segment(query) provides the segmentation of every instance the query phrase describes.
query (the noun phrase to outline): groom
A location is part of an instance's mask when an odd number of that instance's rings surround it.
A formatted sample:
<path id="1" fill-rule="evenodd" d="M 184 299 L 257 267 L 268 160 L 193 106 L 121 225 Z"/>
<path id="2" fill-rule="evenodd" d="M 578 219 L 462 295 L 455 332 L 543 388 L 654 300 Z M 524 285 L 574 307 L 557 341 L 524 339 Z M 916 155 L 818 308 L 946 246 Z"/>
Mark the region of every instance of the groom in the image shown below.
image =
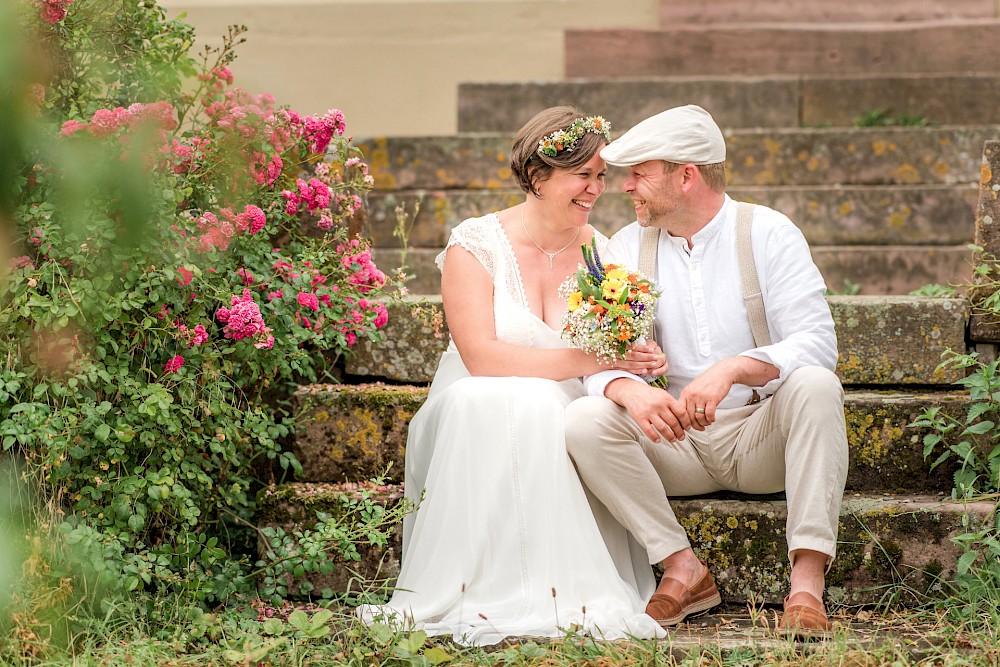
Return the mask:
<path id="1" fill-rule="evenodd" d="M 838 520 L 848 463 L 842 387 L 833 372 L 838 356 L 833 321 L 824 296 L 825 285 L 800 231 L 784 215 L 763 206 L 739 205 L 726 194 L 726 145 L 721 131 L 706 110 L 690 105 L 671 109 L 643 121 L 600 151 L 606 163 L 630 170 L 622 188 L 634 201 L 637 221 L 612 236 L 603 259 L 650 272 L 662 294 L 656 308 L 655 337 L 667 355 L 670 389 L 664 392 L 623 371 L 605 371 L 585 379 L 589 396 L 572 402 L 566 413 L 567 448 L 594 502 L 608 510 L 644 547 L 651 563 L 661 562 L 665 573 L 645 611 L 666 628 L 719 603 L 721 599 L 711 574 L 695 554 L 667 499 L 727 490 L 758 494 L 787 491 L 787 540 L 792 580 L 779 627 L 802 635 L 830 629 L 822 600 L 825 573 L 836 552 Z M 646 234 L 648 249 L 640 252 Z"/>

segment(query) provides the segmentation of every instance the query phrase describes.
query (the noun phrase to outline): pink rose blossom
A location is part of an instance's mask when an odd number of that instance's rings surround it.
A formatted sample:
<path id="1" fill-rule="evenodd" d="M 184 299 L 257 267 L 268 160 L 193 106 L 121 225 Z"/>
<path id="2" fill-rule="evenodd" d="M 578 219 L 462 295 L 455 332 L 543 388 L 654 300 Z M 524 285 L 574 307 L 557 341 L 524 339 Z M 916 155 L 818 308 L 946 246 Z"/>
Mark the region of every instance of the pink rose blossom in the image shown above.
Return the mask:
<path id="1" fill-rule="evenodd" d="M 376 329 L 384 327 L 388 321 L 388 312 L 386 306 L 381 303 L 374 303 L 374 309 L 377 313 L 373 323 Z"/>
<path id="2" fill-rule="evenodd" d="M 259 307 L 253 299 L 250 290 L 244 289 L 242 297 L 231 296 L 231 308 L 220 308 L 216 313 L 216 319 L 226 324 L 224 331 L 225 337 L 238 341 L 250 337 L 263 337 L 270 333 L 270 329 L 265 326 Z"/>
<path id="3" fill-rule="evenodd" d="M 180 355 L 176 355 L 169 360 L 165 365 L 165 374 L 172 374 L 177 372 L 182 366 L 184 362 L 184 357 Z"/>
<path id="4" fill-rule="evenodd" d="M 206 329 L 203 325 L 197 325 L 194 329 L 194 335 L 192 339 L 192 345 L 201 345 L 205 343 L 209 340 L 209 336 Z"/>
<path id="5" fill-rule="evenodd" d="M 186 286 L 191 283 L 194 275 L 191 271 L 182 266 L 178 267 L 177 271 L 179 275 L 176 279 L 180 286 Z"/>
<path id="6" fill-rule="evenodd" d="M 300 306 L 310 308 L 313 312 L 318 312 L 319 308 L 319 303 L 316 295 L 311 293 L 299 292 L 297 295 L 297 300 Z"/>

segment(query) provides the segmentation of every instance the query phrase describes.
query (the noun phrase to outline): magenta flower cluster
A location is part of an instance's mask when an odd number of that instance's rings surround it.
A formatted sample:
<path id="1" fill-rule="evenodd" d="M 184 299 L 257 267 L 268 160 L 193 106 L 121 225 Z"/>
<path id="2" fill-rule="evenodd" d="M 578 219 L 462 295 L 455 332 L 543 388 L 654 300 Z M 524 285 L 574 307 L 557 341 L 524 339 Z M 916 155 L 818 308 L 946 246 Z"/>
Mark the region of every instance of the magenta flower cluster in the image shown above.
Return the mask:
<path id="1" fill-rule="evenodd" d="M 93 137 L 103 139 L 124 130 L 131 131 L 140 126 L 152 126 L 160 132 L 161 143 L 166 144 L 169 131 L 176 129 L 178 125 L 174 108 L 170 103 L 160 101 L 149 104 L 136 103 L 126 107 L 118 107 L 114 109 L 100 109 L 93 114 L 89 122 L 82 122 L 70 119 L 62 124 L 61 131 L 62 136 L 71 137 L 82 131 L 86 131 Z"/>
<path id="2" fill-rule="evenodd" d="M 224 331 L 224 337 L 238 341 L 248 338 L 253 338 L 257 340 L 254 346 L 259 349 L 272 349 L 274 342 L 274 337 L 270 334 L 271 330 L 265 326 L 259 307 L 253 298 L 249 289 L 245 289 L 241 297 L 231 296 L 231 308 L 221 308 L 217 310 L 215 316 L 217 320 L 225 324 Z"/>
<path id="3" fill-rule="evenodd" d="M 352 272 L 347 279 L 356 286 L 363 293 L 375 288 L 380 288 L 386 283 L 386 276 L 375 264 L 372 259 L 370 249 L 362 245 L 356 238 L 346 244 L 338 245 L 337 251 L 343 253 L 342 260 L 342 266 Z"/>
<path id="4" fill-rule="evenodd" d="M 36 0 L 36 5 L 38 5 L 40 10 L 40 15 L 42 19 L 53 25 L 60 22 L 65 19 L 68 13 L 67 9 L 75 0 Z"/>

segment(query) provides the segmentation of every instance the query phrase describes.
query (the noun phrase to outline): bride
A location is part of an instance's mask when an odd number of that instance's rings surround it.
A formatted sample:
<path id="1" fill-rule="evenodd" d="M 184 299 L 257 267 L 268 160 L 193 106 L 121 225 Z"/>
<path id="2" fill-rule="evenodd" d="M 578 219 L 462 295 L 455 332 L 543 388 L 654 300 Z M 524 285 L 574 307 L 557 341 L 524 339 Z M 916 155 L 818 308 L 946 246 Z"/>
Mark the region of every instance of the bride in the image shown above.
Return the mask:
<path id="1" fill-rule="evenodd" d="M 554 107 L 537 114 L 516 135 L 510 159 L 512 172 L 526 195 L 525 203 L 461 223 L 452 232 L 447 248 L 438 256 L 443 303 L 452 340 L 437 369 L 427 401 L 410 422 L 405 465 L 405 492 L 420 508 L 404 521 L 402 566 L 395 593 L 387 605 L 363 607 L 359 612 L 366 622 L 385 620 L 471 644 L 494 644 L 509 636 L 560 636 L 572 629 L 607 639 L 663 636 L 663 630 L 642 611 L 656 584 L 645 556 L 624 532 L 606 545 L 564 445 L 564 406 L 584 393 L 579 378 L 605 368 L 590 354 L 567 347 L 560 338 L 560 319 L 567 307 L 557 288 L 581 263 L 580 247 L 597 235 L 599 246 L 607 241 L 587 223 L 592 207 L 605 189 L 605 164 L 597 152 L 611 139 L 608 124 L 601 116 L 586 117 L 567 107 Z M 657 347 L 635 346 L 618 368 L 657 375 L 666 371 L 664 358 Z"/>

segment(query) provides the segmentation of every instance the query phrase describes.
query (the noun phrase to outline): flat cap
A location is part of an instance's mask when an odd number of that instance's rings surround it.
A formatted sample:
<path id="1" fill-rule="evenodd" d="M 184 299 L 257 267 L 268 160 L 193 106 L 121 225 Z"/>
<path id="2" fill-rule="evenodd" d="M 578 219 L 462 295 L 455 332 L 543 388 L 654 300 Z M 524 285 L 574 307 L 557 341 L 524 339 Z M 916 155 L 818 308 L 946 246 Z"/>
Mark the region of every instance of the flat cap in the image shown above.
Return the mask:
<path id="1" fill-rule="evenodd" d="M 602 149 L 599 154 L 607 163 L 616 166 L 631 166 L 650 160 L 662 160 L 682 164 L 706 165 L 724 162 L 726 158 L 726 147 L 722 132 L 708 112 L 696 105 L 686 105 L 664 111 L 640 122 Z"/>

